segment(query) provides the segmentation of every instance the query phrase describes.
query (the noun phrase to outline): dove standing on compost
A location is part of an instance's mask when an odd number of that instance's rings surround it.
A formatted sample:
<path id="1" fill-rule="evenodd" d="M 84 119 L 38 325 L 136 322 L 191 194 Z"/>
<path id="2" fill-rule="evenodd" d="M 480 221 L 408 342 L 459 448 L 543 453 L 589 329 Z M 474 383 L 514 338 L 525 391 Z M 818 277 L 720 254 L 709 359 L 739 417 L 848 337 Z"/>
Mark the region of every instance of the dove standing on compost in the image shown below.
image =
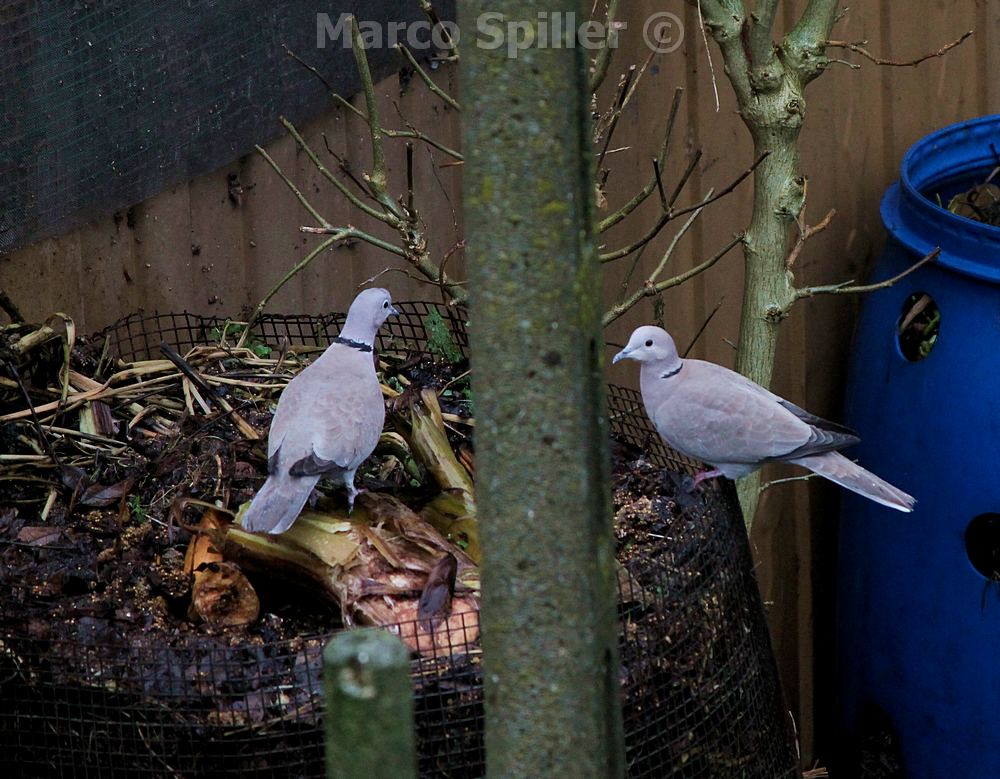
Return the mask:
<path id="1" fill-rule="evenodd" d="M 626 347 L 614 356 L 614 363 L 626 358 L 641 362 L 640 387 L 646 411 L 660 436 L 677 451 L 711 465 L 713 469 L 697 474 L 693 483 L 719 476 L 735 479 L 747 475 L 768 462 L 786 462 L 800 465 L 854 492 L 893 509 L 912 512 L 915 499 L 835 451 L 860 440 L 851 430 L 814 416 L 737 373 L 707 361 L 680 358 L 671 336 L 660 327 L 642 326 L 634 331 Z"/>
<path id="2" fill-rule="evenodd" d="M 351 509 L 358 492 L 354 486 L 355 471 L 376 447 L 384 422 L 384 402 L 374 366 L 373 347 L 376 332 L 389 316 L 397 314 L 385 289 L 369 289 L 360 293 L 351 304 L 342 332 L 321 356 L 293 379 L 282 393 L 270 428 L 268 442 L 268 478 L 247 509 L 243 518 L 243 528 L 253 532 L 283 533 L 293 524 L 320 478 L 324 476 L 340 480 L 345 484 Z"/>

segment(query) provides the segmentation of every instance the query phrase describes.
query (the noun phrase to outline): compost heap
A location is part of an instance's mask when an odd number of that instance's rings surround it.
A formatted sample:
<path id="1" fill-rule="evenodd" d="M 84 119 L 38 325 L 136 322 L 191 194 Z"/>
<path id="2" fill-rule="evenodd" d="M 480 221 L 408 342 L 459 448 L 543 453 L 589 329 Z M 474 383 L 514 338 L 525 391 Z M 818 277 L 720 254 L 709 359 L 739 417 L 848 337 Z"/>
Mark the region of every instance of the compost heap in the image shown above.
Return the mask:
<path id="1" fill-rule="evenodd" d="M 205 713 L 185 712 L 210 724 L 249 725 L 277 715 L 314 718 L 322 637 L 343 625 L 383 625 L 397 632 L 418 657 L 457 669 L 478 668 L 478 540 L 473 493 L 471 390 L 466 360 L 454 345 L 438 340 L 419 352 L 383 350 L 377 355 L 388 414 L 381 443 L 357 475 L 364 492 L 349 517 L 343 492 L 330 485 L 287 533 L 277 537 L 244 533 L 233 519 L 266 477 L 266 432 L 280 389 L 321 349 L 296 346 L 277 349 L 252 341 L 241 326 L 211 332 L 211 342 L 180 354 L 166 346 L 156 358 L 126 364 L 108 353 L 105 338 L 77 339 L 71 320 L 57 315 L 42 326 L 6 325 L 0 332 L 0 602 L 0 650 L 30 683 L 26 646 L 44 646 L 53 678 L 151 695 L 192 691 L 206 698 Z M 622 653 L 627 730 L 645 728 L 654 709 L 702 711 L 721 693 L 716 674 L 748 665 L 740 685 L 763 685 L 744 645 L 756 593 L 751 577 L 718 571 L 719 525 L 703 518 L 719 505 L 715 484 L 696 496 L 682 489 L 682 476 L 651 464 L 635 446 L 613 445 Z M 680 765 L 743 765 L 754 760 L 766 731 L 748 727 L 738 739 L 705 747 L 683 719 L 668 748 Z M 671 571 L 677 586 L 646 585 L 642 571 Z M 663 754 L 644 738 L 634 752 L 662 767 Z M 666 659 L 676 639 L 686 647 L 681 667 Z M 464 696 L 481 706 L 476 671 Z M 151 667 L 132 668 L 130 657 L 160 657 Z M 478 739 L 475 725 L 464 713 L 460 731 Z M 241 690 L 238 703 L 229 704 L 219 689 Z M 699 734 L 711 720 L 698 715 Z M 727 639 L 727 625 L 744 626 Z M 745 695 L 739 685 L 726 694 Z"/>

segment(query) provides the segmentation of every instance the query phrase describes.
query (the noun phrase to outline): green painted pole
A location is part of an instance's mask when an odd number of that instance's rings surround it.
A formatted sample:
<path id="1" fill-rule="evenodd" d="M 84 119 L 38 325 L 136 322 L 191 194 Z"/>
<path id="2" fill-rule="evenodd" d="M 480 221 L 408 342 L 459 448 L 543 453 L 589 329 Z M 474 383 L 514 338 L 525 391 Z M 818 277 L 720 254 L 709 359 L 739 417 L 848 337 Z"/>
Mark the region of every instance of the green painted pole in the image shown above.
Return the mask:
<path id="1" fill-rule="evenodd" d="M 465 217 L 471 300 L 472 361 L 476 404 L 477 495 L 483 553 L 483 641 L 486 694 L 487 777 L 618 777 L 624 774 L 617 641 L 613 539 L 610 505 L 608 439 L 603 372 L 599 268 L 592 236 L 594 197 L 587 63 L 593 53 L 575 44 L 576 27 L 589 17 L 589 3 L 470 0 L 459 4 L 465 164 L 464 173 Z M 570 36 L 552 41 L 557 25 Z"/>
<path id="2" fill-rule="evenodd" d="M 413 703 L 408 651 L 398 638 L 381 629 L 367 628 L 345 632 L 330 640 L 323 652 L 326 707 L 326 774 L 329 779 L 417 779 L 417 770 Z"/>

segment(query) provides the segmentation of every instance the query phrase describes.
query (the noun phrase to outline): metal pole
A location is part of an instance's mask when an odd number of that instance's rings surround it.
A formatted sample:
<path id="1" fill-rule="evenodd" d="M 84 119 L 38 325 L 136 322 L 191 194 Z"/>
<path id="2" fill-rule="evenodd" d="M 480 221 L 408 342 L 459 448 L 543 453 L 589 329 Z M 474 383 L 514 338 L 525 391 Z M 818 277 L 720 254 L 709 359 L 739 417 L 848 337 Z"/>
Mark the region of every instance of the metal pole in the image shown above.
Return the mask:
<path id="1" fill-rule="evenodd" d="M 323 653 L 326 702 L 326 774 L 329 779 L 417 779 L 417 770 L 413 703 L 408 651 L 399 639 L 384 630 L 367 628 L 349 631 L 334 637 L 326 646 Z"/>
<path id="2" fill-rule="evenodd" d="M 624 774 L 616 625 L 615 576 L 608 468 L 608 436 L 603 377 L 599 268 L 592 237 L 594 194 L 587 80 L 588 52 L 576 42 L 576 28 L 589 17 L 589 3 L 471 0 L 460 4 L 465 214 L 471 300 L 472 360 L 476 406 L 477 492 L 483 552 L 483 640 L 486 695 L 488 777 L 618 777 Z"/>

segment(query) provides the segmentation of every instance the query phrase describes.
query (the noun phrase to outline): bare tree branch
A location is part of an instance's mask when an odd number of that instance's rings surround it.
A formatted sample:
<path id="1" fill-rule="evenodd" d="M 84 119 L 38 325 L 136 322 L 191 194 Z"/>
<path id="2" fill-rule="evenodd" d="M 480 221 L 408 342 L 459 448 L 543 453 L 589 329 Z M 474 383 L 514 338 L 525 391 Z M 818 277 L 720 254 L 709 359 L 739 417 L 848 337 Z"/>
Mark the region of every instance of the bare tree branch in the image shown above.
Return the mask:
<path id="1" fill-rule="evenodd" d="M 274 170 L 296 197 L 302 205 L 322 228 L 326 228 L 330 225 L 325 219 L 309 202 L 298 188 L 283 172 L 280 167 L 276 162 L 267 152 L 262 146 L 255 145 L 256 150 Z"/>
<path id="2" fill-rule="evenodd" d="M 615 305 L 604 314 L 602 325 L 606 326 L 623 315 L 643 298 L 657 295 L 668 289 L 681 284 L 709 269 L 742 241 L 744 235 L 738 234 L 718 252 L 698 265 L 681 274 L 665 280 L 657 282 L 652 281 L 654 274 L 637 290 L 629 297 Z M 665 255 L 668 259 L 683 232 L 679 232 L 671 246 Z M 696 215 L 685 224 L 690 226 Z M 665 264 L 661 261 L 660 268 Z"/>
<path id="3" fill-rule="evenodd" d="M 810 297 L 821 294 L 857 294 L 875 291 L 890 287 L 899 281 L 938 257 L 941 251 L 939 247 L 931 251 L 918 261 L 890 279 L 871 284 L 851 286 L 854 280 L 850 280 L 836 284 L 801 288 L 796 291 L 795 300 Z"/>
<path id="4" fill-rule="evenodd" d="M 400 43 L 396 43 L 396 48 L 400 50 L 415 71 L 431 92 L 437 96 L 443 101 L 456 110 L 461 111 L 460 103 L 456 100 L 437 85 L 430 77 L 407 48 L 407 47 Z"/>
<path id="5" fill-rule="evenodd" d="M 606 36 L 599 51 L 594 63 L 594 69 L 591 75 L 589 86 L 591 93 L 596 93 L 605 79 L 616 49 L 614 45 L 617 36 L 616 17 L 620 0 L 609 0 L 605 18 L 606 30 Z"/>
<path id="6" fill-rule="evenodd" d="M 791 271 L 801 252 L 806 242 L 815 235 L 828 227 L 836 214 L 836 209 L 831 209 L 820 222 L 812 226 L 806 225 L 806 214 L 808 186 L 808 179 L 804 179 L 802 189 L 802 206 L 797 218 L 798 235 L 795 242 L 786 259 L 785 264 L 786 269 Z"/>
<path id="7" fill-rule="evenodd" d="M 372 154 L 372 172 L 368 178 L 373 193 L 388 213 L 400 220 L 403 216 L 395 202 L 387 193 L 387 180 L 382 129 L 379 118 L 374 84 L 357 20 L 353 15 L 351 21 L 353 50 L 366 104 Z"/>
<path id="8" fill-rule="evenodd" d="M 855 43 L 845 41 L 833 40 L 826 41 L 826 46 L 846 49 L 864 56 L 876 65 L 896 67 L 914 67 L 927 60 L 942 56 L 952 49 L 958 46 L 973 35 L 974 30 L 968 30 L 956 39 L 946 44 L 934 52 L 926 54 L 911 60 L 903 61 L 896 61 L 878 57 L 865 48 L 867 41 L 862 41 Z"/>
<path id="9" fill-rule="evenodd" d="M 334 234 L 314 247 L 304 258 L 284 275 L 265 295 L 259 302 L 248 320 L 244 332 L 249 332 L 252 326 L 260 316 L 270 300 L 289 280 L 306 267 L 318 256 L 339 241 L 349 237 L 350 229 L 345 229 Z"/>
<path id="10" fill-rule="evenodd" d="M 601 234 L 623 220 L 644 202 L 656 187 L 657 183 L 655 174 L 640 191 L 629 201 L 613 214 L 600 222 L 595 231 Z M 678 112 L 681 98 L 683 93 L 683 88 L 678 87 L 675 91 L 661 147 L 656 159 L 660 168 L 663 169 L 669 149 L 670 140 Z"/>
<path id="11" fill-rule="evenodd" d="M 764 153 L 757 158 L 752 165 L 729 184 L 721 190 L 715 193 L 711 190 L 704 200 L 694 205 L 677 210 L 673 210 L 673 205 L 691 174 L 694 165 L 689 165 L 670 199 L 666 201 L 665 209 L 649 231 L 634 243 L 620 249 L 600 255 L 601 262 L 608 262 L 625 257 L 653 240 L 668 222 L 676 218 L 701 209 L 719 200 L 735 190 L 738 185 L 752 174 L 754 170 L 766 157 L 769 153 Z"/>
<path id="12" fill-rule="evenodd" d="M 281 116 L 280 121 L 299 146 L 306 154 L 322 175 L 335 186 L 348 201 L 356 208 L 368 215 L 393 227 L 397 227 L 400 219 L 395 215 L 386 213 L 369 205 L 356 196 L 342 181 L 329 171 L 309 145 L 305 141 L 291 122 Z M 289 181 L 279 169 L 279 174 L 288 185 Z M 324 220 L 321 224 L 328 224 Z"/>
<path id="13" fill-rule="evenodd" d="M 749 45 L 753 67 L 763 67 L 769 65 L 774 56 L 774 45 L 772 37 L 772 33 L 778 0 L 758 0 L 751 15 L 752 23 L 749 34 Z"/>

